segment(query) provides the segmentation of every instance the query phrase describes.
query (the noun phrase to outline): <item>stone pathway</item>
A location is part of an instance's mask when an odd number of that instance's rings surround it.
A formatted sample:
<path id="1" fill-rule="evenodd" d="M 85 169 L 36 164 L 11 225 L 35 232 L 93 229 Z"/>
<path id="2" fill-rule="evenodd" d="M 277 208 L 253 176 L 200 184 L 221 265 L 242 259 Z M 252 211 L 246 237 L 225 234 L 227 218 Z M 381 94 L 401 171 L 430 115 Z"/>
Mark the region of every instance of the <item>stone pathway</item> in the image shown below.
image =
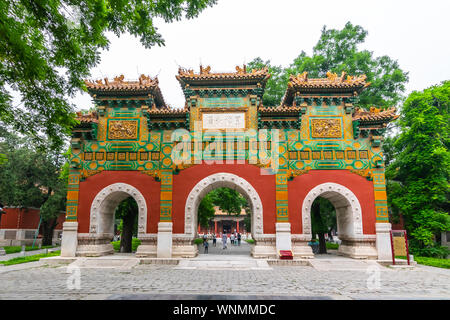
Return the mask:
<path id="1" fill-rule="evenodd" d="M 129 261 L 138 261 L 133 256 L 119 255 L 102 258 L 79 259 L 71 264 L 50 266 L 40 262 L 0 268 L 0 299 L 153 299 L 273 299 L 295 300 L 308 299 L 450 299 L 450 270 L 418 265 L 413 269 L 384 267 L 370 261 L 361 261 L 338 257 L 312 259 L 312 266 L 301 266 L 257 265 L 268 261 L 256 260 L 245 254 L 202 254 L 181 264 L 136 264 Z M 72 284 L 79 283 L 78 287 Z"/>

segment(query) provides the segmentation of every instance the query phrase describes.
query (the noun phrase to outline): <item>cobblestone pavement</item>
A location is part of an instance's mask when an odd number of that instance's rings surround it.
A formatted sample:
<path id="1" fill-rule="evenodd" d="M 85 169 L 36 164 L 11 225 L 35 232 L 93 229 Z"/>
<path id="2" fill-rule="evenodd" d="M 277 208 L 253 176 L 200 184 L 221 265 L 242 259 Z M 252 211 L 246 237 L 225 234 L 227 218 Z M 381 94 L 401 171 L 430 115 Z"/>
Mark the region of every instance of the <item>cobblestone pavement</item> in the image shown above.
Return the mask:
<path id="1" fill-rule="evenodd" d="M 250 256 L 251 247 L 245 240 L 241 240 L 241 245 L 232 245 L 229 238 L 228 240 L 226 249 L 223 249 L 222 240 L 218 238 L 217 241 L 216 246 L 213 245 L 213 241 L 211 240 L 208 241 L 209 245 L 208 250 L 208 255 L 237 255 Z M 199 256 L 205 255 L 203 245 L 200 245 L 198 249 L 199 249 Z"/>
<path id="2" fill-rule="evenodd" d="M 293 298 L 352 299 L 450 299 L 450 270 L 421 266 L 411 269 L 393 269 L 379 266 L 379 269 L 342 271 L 320 271 L 308 266 L 272 266 L 272 270 L 190 270 L 176 269 L 176 265 L 139 265 L 126 270 L 110 269 L 77 269 L 80 273 L 80 289 L 76 288 L 75 276 L 77 271 L 69 270 L 67 266 L 47 266 L 39 262 L 20 266 L 0 267 L 0 299 L 134 299 L 151 299 L 160 295 L 182 298 L 188 295 L 225 295 L 235 298 L 241 297 L 268 296 L 274 297 L 289 296 Z M 379 276 L 379 286 L 377 286 L 377 276 Z"/>

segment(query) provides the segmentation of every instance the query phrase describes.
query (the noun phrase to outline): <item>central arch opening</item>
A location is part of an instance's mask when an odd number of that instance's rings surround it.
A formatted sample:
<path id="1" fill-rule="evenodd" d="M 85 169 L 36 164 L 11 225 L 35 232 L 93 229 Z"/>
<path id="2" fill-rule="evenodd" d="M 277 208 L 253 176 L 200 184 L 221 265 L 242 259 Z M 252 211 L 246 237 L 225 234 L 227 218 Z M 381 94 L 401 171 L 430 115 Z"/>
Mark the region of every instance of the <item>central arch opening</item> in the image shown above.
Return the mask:
<path id="1" fill-rule="evenodd" d="M 197 212 L 198 220 L 196 244 L 199 244 L 199 254 L 220 255 L 250 255 L 251 249 L 250 244 L 254 241 L 251 236 L 251 210 L 246 198 L 236 190 L 226 187 L 219 187 L 206 194 L 201 201 Z"/>
<path id="2" fill-rule="evenodd" d="M 212 191 L 219 188 L 228 188 L 237 192 L 246 200 L 250 219 L 249 227 L 244 227 L 248 237 L 257 240 L 263 237 L 263 207 L 260 197 L 252 185 L 244 179 L 234 174 L 228 173 L 216 173 L 205 178 L 196 184 L 189 194 L 186 202 L 185 211 L 185 236 L 188 236 L 193 242 L 200 241 L 198 236 L 199 232 L 198 226 L 199 222 L 198 210 L 201 203 L 205 196 Z M 226 226 L 222 226 L 222 235 L 227 232 L 227 244 L 230 245 L 230 240 L 228 232 L 238 228 L 232 225 Z M 256 247 L 249 243 L 249 255 L 253 253 Z M 198 253 L 203 253 L 205 248 L 200 245 Z M 216 239 L 216 246 L 219 246 L 219 239 Z M 241 234 L 241 247 L 244 242 Z M 220 228 L 218 231 L 220 238 Z M 211 238 L 211 245 L 213 244 Z"/>

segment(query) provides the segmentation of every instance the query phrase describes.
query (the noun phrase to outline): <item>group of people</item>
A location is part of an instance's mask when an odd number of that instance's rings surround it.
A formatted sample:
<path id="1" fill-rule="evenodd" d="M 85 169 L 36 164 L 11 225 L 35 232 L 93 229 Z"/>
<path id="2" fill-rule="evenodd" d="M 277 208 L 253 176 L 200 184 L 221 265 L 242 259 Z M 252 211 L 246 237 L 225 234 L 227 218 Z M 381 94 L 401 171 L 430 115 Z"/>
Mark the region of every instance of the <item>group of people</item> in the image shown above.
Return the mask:
<path id="1" fill-rule="evenodd" d="M 241 242 L 241 234 L 239 233 L 233 233 L 230 235 L 230 239 L 231 245 L 240 246 Z M 222 247 L 223 249 L 227 249 L 228 236 L 227 233 L 223 233 L 221 238 L 222 240 Z M 208 238 L 206 234 L 203 237 L 203 239 L 204 253 L 208 253 L 208 246 L 209 248 Z M 216 247 L 217 243 L 217 239 L 216 234 L 212 234 L 213 246 Z"/>

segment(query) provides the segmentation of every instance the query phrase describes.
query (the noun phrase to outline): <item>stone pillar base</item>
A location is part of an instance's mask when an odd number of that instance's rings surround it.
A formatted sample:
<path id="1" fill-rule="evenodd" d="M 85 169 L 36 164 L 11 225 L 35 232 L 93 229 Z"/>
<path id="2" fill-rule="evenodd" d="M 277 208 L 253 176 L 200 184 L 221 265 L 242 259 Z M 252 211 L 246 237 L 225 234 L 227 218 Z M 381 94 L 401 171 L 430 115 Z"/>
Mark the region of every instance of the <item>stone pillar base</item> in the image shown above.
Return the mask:
<path id="1" fill-rule="evenodd" d="M 276 236 L 274 235 L 262 235 L 254 237 L 254 239 L 256 243 L 252 246 L 251 251 L 251 255 L 255 258 L 270 259 L 274 259 L 278 258 L 278 256 L 276 246 Z"/>
<path id="2" fill-rule="evenodd" d="M 172 258 L 172 222 L 159 222 L 158 224 L 157 247 L 157 258 Z"/>
<path id="3" fill-rule="evenodd" d="M 114 253 L 114 248 L 111 242 L 112 237 L 113 239 L 113 234 L 106 233 L 104 234 L 78 234 L 78 244 L 76 252 L 76 256 L 91 257 L 95 257 L 109 255 Z"/>
<path id="4" fill-rule="evenodd" d="M 78 241 L 77 236 L 78 226 L 78 222 L 73 222 L 67 221 L 63 223 L 63 231 L 61 245 L 61 257 L 74 257 L 76 256 Z"/>
<path id="5" fill-rule="evenodd" d="M 389 223 L 377 223 L 375 224 L 376 228 L 376 247 L 379 261 L 380 260 L 388 260 L 392 261 L 392 253 L 390 233 L 391 228 L 391 224 Z"/>
<path id="6" fill-rule="evenodd" d="M 292 250 L 291 237 L 291 224 L 286 222 L 287 223 L 276 223 L 276 249 L 278 253 L 281 250 Z"/>
<path id="7" fill-rule="evenodd" d="M 339 246 L 338 254 L 341 255 L 356 259 L 377 259 L 377 252 L 375 243 L 376 239 L 375 236 L 365 235 L 364 237 L 352 238 L 340 237 L 341 243 Z"/>
<path id="8" fill-rule="evenodd" d="M 292 249 L 294 257 L 294 259 L 310 259 L 314 258 L 314 255 L 311 246 L 308 245 L 308 243 L 311 239 L 311 235 L 309 234 L 295 234 L 291 236 L 292 240 Z"/>
<path id="9" fill-rule="evenodd" d="M 145 257 L 151 258 L 155 258 L 157 255 L 157 235 L 155 234 L 138 234 L 138 239 L 141 240 L 141 244 L 137 247 L 137 250 L 135 254 L 137 258 L 138 257 L 147 258 Z"/>

